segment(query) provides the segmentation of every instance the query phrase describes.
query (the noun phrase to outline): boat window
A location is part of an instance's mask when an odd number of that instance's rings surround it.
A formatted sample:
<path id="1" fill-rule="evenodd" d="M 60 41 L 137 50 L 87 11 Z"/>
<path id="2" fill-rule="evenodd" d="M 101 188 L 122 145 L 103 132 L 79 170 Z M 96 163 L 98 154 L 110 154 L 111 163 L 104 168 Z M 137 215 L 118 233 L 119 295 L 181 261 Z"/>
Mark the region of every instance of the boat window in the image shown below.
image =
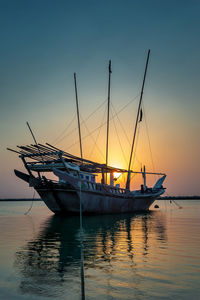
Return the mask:
<path id="1" fill-rule="evenodd" d="M 89 180 L 89 176 L 86 175 L 86 179 Z"/>

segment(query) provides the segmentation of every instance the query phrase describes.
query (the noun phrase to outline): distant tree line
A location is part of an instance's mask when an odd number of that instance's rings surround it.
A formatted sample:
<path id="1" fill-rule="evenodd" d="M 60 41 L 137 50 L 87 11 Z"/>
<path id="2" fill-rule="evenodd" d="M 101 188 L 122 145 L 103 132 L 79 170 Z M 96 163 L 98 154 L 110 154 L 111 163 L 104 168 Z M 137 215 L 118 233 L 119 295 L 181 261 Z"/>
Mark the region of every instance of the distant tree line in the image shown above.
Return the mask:
<path id="1" fill-rule="evenodd" d="M 194 196 L 164 196 L 157 198 L 160 200 L 200 200 L 200 196 L 196 195 Z"/>

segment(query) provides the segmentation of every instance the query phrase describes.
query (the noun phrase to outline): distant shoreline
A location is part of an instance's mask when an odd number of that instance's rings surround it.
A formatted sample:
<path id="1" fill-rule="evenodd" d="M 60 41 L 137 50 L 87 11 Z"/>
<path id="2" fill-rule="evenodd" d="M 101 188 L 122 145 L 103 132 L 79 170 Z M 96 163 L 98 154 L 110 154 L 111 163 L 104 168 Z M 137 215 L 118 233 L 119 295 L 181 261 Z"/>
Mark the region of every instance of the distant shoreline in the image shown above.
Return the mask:
<path id="1" fill-rule="evenodd" d="M 1 202 L 6 201 L 42 201 L 42 199 L 40 198 L 34 198 L 36 199 L 28 198 L 10 198 L 6 199 L 0 199 L 0 202 L 3 201 Z"/>
<path id="2" fill-rule="evenodd" d="M 162 196 L 164 197 L 160 197 L 156 200 L 200 200 L 200 196 Z M 34 198 L 36 199 L 28 198 L 7 198 L 9 199 L 3 198 L 5 199 L 0 199 L 0 202 L 11 201 L 44 201 L 40 198 Z"/>
<path id="3" fill-rule="evenodd" d="M 159 197 L 158 200 L 200 200 L 200 196 L 162 196 L 164 197 Z"/>

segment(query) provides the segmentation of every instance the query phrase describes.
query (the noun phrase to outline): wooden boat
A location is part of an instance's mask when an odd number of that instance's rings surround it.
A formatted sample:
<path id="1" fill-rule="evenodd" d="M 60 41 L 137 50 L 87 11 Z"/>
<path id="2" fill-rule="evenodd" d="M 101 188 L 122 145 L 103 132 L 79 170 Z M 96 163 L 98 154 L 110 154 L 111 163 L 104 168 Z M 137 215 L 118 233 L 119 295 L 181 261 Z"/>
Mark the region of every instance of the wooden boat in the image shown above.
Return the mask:
<path id="1" fill-rule="evenodd" d="M 148 210 L 151 205 L 165 190 L 163 185 L 166 175 L 162 173 L 156 173 L 146 172 L 144 168 L 141 172 L 131 171 L 131 164 L 137 129 L 137 125 L 141 120 L 141 105 L 144 86 L 149 58 L 150 50 L 148 52 L 138 109 L 128 169 L 123 169 L 112 167 L 108 165 L 108 149 L 109 127 L 110 88 L 111 60 L 109 64 L 108 101 L 107 130 L 106 157 L 106 163 L 102 164 L 85 159 L 82 155 L 82 149 L 77 92 L 76 79 L 76 73 L 74 76 L 79 134 L 81 157 L 75 156 L 47 143 L 45 145 L 38 144 L 32 131 L 28 123 L 27 124 L 33 137 L 35 144 L 24 146 L 18 146 L 19 150 L 7 149 L 19 154 L 27 173 L 15 170 L 15 175 L 26 182 L 37 191 L 41 198 L 50 210 L 56 214 L 79 214 L 81 210 L 85 214 L 104 214 L 123 213 Z M 144 181 L 140 190 L 130 191 L 130 179 L 132 173 L 142 173 Z M 126 188 L 120 188 L 120 186 L 114 183 L 114 172 L 127 174 Z M 156 174 L 162 176 L 151 189 L 146 186 L 146 174 Z M 56 181 L 49 179 L 45 176 L 49 171 L 58 177 Z M 95 177 L 101 173 L 101 182 L 97 183 Z M 108 184 L 107 177 L 111 178 Z"/>

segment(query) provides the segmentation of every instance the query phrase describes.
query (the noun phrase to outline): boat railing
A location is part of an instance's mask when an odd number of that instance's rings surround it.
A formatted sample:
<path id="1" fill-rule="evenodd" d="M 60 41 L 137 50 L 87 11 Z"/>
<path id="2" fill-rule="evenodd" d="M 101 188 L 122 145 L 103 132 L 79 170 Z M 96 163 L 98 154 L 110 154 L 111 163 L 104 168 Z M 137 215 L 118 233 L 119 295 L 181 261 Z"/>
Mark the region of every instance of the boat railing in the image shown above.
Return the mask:
<path id="1" fill-rule="evenodd" d="M 115 194 L 115 195 L 119 194 L 123 194 L 127 191 L 125 189 L 117 187 L 114 187 L 104 184 L 93 182 L 86 180 L 81 180 L 82 188 L 83 189 L 91 190 L 96 191 L 101 191 L 103 192 Z"/>
<path id="2" fill-rule="evenodd" d="M 126 190 L 122 188 L 111 186 L 104 184 L 93 182 L 92 182 L 88 180 L 81 180 L 81 189 L 84 190 L 96 191 L 100 191 L 104 193 L 110 193 L 108 194 L 118 195 L 125 194 L 126 192 Z M 60 182 L 56 180 L 48 179 L 46 177 L 42 177 L 41 179 L 43 184 L 48 183 L 46 182 L 56 184 L 60 183 L 61 184 L 65 184 L 64 182 Z"/>

